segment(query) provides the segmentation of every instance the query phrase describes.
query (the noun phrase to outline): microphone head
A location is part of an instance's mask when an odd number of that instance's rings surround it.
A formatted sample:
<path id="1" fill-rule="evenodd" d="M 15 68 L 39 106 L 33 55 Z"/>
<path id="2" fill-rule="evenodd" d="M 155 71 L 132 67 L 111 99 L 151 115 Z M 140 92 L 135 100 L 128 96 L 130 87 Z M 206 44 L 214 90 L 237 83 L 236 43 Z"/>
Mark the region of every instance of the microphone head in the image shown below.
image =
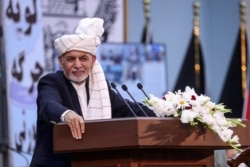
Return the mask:
<path id="1" fill-rule="evenodd" d="M 111 82 L 111 87 L 115 89 L 116 88 L 116 84 L 113 82 Z"/>
<path id="2" fill-rule="evenodd" d="M 138 83 L 137 86 L 139 89 L 142 89 L 143 87 L 141 83 Z"/>
<path id="3" fill-rule="evenodd" d="M 122 89 L 125 91 L 127 91 L 128 88 L 127 87 L 124 83 L 122 86 Z"/>

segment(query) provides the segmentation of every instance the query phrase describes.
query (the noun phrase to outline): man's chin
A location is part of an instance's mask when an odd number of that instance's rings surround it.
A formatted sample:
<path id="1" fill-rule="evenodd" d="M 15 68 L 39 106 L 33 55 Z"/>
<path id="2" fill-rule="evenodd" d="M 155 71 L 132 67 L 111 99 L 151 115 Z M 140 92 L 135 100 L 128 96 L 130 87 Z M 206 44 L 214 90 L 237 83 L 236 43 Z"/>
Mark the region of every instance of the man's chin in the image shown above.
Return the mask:
<path id="1" fill-rule="evenodd" d="M 69 81 L 70 80 L 75 83 L 80 84 L 84 82 L 85 81 L 87 77 L 75 78 L 77 77 L 69 77 Z"/>
<path id="2" fill-rule="evenodd" d="M 73 82 L 77 84 L 81 84 L 86 80 L 70 80 Z"/>

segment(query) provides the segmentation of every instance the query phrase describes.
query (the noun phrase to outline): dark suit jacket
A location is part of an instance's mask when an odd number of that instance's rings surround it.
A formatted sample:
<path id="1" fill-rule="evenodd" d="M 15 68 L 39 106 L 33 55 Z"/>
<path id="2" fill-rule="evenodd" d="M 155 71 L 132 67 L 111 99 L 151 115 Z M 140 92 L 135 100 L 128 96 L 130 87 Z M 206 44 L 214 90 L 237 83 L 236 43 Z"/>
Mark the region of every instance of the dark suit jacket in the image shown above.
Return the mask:
<path id="1" fill-rule="evenodd" d="M 64 154 L 53 154 L 53 128 L 54 124 L 60 122 L 60 118 L 63 112 L 69 109 L 73 110 L 80 115 L 82 115 L 80 104 L 78 98 L 77 93 L 74 88 L 70 81 L 65 77 L 62 71 L 57 71 L 56 73 L 52 73 L 48 74 L 41 78 L 38 84 L 37 111 L 37 132 L 36 145 L 35 149 L 30 166 L 31 167 L 70 167 L 71 160 L 70 159 L 70 155 Z M 112 113 L 112 118 L 127 117 L 133 117 L 133 115 L 120 97 L 109 87 L 109 91 L 111 103 Z M 136 104 L 128 102 L 131 107 L 136 112 L 137 116 L 144 116 L 144 115 Z M 149 116 L 156 116 L 152 111 L 145 107 L 143 108 Z M 88 91 L 88 80 L 86 83 L 86 88 Z M 87 96 L 89 101 L 89 93 L 87 90 Z"/>

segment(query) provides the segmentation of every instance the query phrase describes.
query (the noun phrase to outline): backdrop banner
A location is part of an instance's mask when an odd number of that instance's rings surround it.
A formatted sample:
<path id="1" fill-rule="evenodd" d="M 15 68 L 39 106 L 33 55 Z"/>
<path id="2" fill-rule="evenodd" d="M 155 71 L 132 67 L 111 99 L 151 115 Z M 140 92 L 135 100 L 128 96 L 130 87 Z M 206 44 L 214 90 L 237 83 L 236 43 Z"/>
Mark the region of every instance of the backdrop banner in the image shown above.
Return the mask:
<path id="1" fill-rule="evenodd" d="M 38 80 L 44 73 L 44 56 L 43 41 L 42 18 L 42 13 L 39 0 L 27 0 L 23 1 L 19 0 L 4 0 L 3 5 L 3 31 L 5 44 L 6 68 L 8 108 L 9 136 L 9 147 L 11 147 L 9 154 L 9 163 L 10 167 L 28 166 L 35 146 L 36 128 L 36 101 L 37 91 L 36 87 Z"/>

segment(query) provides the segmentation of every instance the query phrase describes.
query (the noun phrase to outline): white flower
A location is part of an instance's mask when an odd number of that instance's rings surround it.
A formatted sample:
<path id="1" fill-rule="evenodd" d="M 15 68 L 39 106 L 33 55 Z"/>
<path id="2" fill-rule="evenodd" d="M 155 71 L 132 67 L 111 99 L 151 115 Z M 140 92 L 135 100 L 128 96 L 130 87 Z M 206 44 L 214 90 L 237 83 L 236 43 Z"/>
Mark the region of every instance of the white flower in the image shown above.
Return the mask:
<path id="1" fill-rule="evenodd" d="M 235 143 L 239 143 L 239 139 L 238 135 L 235 135 L 230 141 L 230 142 Z"/>
<path id="2" fill-rule="evenodd" d="M 223 130 L 219 131 L 218 135 L 219 135 L 221 139 L 225 142 L 227 142 L 231 140 L 233 132 L 231 129 L 221 129 Z"/>
<path id="3" fill-rule="evenodd" d="M 184 98 L 186 97 L 182 95 L 178 96 L 177 95 L 176 101 L 177 99 L 176 108 L 179 109 L 183 110 L 187 107 L 189 107 L 188 99 Z"/>
<path id="4" fill-rule="evenodd" d="M 160 98 L 153 96 L 155 95 L 150 95 L 150 99 L 147 99 L 143 101 L 149 108 L 153 110 L 158 117 L 179 117 L 182 123 L 190 123 L 191 125 L 195 125 L 199 123 L 204 124 L 221 138 L 221 140 L 227 143 L 235 149 L 241 151 L 239 148 L 240 147 L 239 138 L 237 135 L 233 136 L 233 132 L 230 128 L 238 125 L 245 126 L 241 121 L 241 119 L 227 119 L 223 114 L 231 111 L 230 109 L 226 109 L 223 104 L 217 104 L 211 101 L 210 97 L 203 95 L 197 95 L 194 90 L 187 86 L 184 92 L 179 90 L 174 93 L 173 92 L 169 92 L 162 97 L 164 98 Z"/>
<path id="5" fill-rule="evenodd" d="M 197 113 L 194 112 L 190 110 L 183 110 L 181 115 L 180 119 L 182 123 L 189 123 L 193 121 L 195 121 L 193 120 L 197 117 Z"/>
<path id="6" fill-rule="evenodd" d="M 216 119 L 214 119 L 214 117 L 212 115 L 208 114 L 204 114 L 202 118 L 201 117 L 202 121 L 203 123 L 204 121 L 207 125 L 211 126 L 211 127 L 216 125 Z"/>

